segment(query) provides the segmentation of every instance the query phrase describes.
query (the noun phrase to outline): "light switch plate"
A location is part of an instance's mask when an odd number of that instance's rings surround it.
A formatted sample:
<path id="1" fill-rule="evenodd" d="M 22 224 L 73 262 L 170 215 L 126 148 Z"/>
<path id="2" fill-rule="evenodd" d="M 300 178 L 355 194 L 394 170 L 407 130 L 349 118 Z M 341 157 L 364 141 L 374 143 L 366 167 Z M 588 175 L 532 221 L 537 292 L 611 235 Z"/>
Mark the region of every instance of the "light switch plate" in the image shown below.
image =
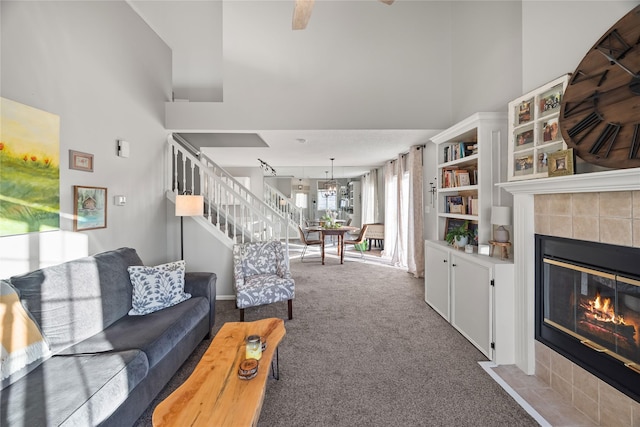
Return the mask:
<path id="1" fill-rule="evenodd" d="M 130 153 L 129 142 L 128 142 L 124 140 L 118 140 L 118 156 L 125 158 L 128 158 Z"/>

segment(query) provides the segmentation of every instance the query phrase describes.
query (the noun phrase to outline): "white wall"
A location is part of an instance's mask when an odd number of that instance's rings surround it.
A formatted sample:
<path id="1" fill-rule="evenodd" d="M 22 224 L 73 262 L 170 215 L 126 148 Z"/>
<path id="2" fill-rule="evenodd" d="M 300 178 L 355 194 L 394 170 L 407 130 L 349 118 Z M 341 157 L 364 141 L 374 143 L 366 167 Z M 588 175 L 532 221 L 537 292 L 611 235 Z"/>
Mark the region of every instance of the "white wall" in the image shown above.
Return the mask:
<path id="1" fill-rule="evenodd" d="M 283 129 L 439 129 L 451 123 L 451 47 L 448 41 L 452 30 L 458 31 L 457 23 L 452 29 L 448 18 L 452 2 L 432 1 L 398 1 L 389 6 L 377 1 L 316 1 L 308 27 L 303 31 L 291 31 L 292 3 L 287 1 L 226 1 L 223 9 L 224 103 L 168 103 L 167 108 L 167 127 L 171 129 L 232 130 Z"/>
<path id="2" fill-rule="evenodd" d="M 163 191 L 166 132 L 164 128 L 164 104 L 171 96 L 171 51 L 125 2 L 97 2 L 1 1 L 1 49 L 2 55 L 0 89 L 1 96 L 60 116 L 60 182 L 61 230 L 72 230 L 73 185 L 108 187 L 107 228 L 79 233 L 87 237 L 89 254 L 126 246 L 135 247 L 145 263 L 158 263 L 167 260 L 166 203 Z M 68 149 L 94 154 L 94 173 L 68 169 Z M 16 244 L 30 246 L 31 235 L 0 239 L 0 251 L 9 250 Z M 125 159 L 116 156 L 116 139 L 125 139 L 131 143 L 131 156 Z M 40 265 L 38 251 L 29 250 L 29 267 Z M 127 206 L 114 206 L 113 195 L 127 195 Z"/>
<path id="3" fill-rule="evenodd" d="M 604 1 L 556 1 L 552 2 L 524 1 L 522 8 L 523 12 L 522 27 L 522 95 L 566 73 L 573 73 L 581 60 L 590 49 L 609 28 L 640 2 L 636 1 Z"/>
<path id="4" fill-rule="evenodd" d="M 250 189 L 255 196 L 262 200 L 264 199 L 264 176 L 262 170 L 258 167 L 252 168 L 230 167 L 224 169 L 234 177 L 249 177 L 250 181 Z"/>
<path id="5" fill-rule="evenodd" d="M 187 99 L 191 101 L 223 101 L 222 32 L 222 14 L 223 2 L 214 0 L 186 1 L 144 1 L 130 0 L 129 4 L 145 18 L 147 23 L 158 33 L 173 51 L 172 72 L 174 98 L 179 99 Z"/>
<path id="6" fill-rule="evenodd" d="M 451 32 L 451 48 L 453 52 L 451 64 L 452 84 L 452 121 L 445 128 L 479 111 L 507 111 L 507 104 L 509 100 L 520 95 L 522 74 L 521 57 L 521 1 L 453 1 L 452 5 Z M 542 2 L 549 7 L 550 3 Z"/>

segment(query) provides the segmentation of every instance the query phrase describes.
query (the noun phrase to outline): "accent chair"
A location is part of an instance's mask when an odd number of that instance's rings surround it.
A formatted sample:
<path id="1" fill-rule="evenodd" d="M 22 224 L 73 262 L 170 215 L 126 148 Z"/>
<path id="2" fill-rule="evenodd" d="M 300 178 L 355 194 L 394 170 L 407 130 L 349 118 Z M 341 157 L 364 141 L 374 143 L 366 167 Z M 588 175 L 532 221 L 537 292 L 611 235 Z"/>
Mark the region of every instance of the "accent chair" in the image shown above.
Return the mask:
<path id="1" fill-rule="evenodd" d="M 288 263 L 285 257 L 281 242 L 277 241 L 265 241 L 263 242 L 252 242 L 234 245 L 233 252 L 234 278 L 234 288 L 236 295 L 236 305 L 240 312 L 240 321 L 244 321 L 244 309 L 284 301 L 288 302 L 288 319 L 292 320 L 292 301 L 295 295 L 295 283 L 291 275 Z"/>

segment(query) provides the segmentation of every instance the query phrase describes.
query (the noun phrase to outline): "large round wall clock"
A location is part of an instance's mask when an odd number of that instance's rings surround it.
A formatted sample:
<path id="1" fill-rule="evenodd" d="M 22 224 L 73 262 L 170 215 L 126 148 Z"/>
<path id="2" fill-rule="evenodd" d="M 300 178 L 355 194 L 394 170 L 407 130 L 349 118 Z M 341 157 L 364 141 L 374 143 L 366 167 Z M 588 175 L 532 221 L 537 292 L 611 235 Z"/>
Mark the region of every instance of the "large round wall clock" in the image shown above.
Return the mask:
<path id="1" fill-rule="evenodd" d="M 588 52 L 573 73 L 562 99 L 560 115 L 560 127 L 562 135 L 569 148 L 573 148 L 576 154 L 587 162 L 610 168 L 640 167 L 640 6 L 636 6 L 607 31 Z"/>

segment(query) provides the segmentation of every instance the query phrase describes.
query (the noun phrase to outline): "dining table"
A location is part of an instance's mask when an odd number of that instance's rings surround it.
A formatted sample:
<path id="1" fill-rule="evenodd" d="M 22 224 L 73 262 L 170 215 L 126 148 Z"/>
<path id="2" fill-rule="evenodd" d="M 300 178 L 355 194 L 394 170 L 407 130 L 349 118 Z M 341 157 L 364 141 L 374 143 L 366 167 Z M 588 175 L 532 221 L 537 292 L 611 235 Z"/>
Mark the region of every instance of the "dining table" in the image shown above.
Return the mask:
<path id="1" fill-rule="evenodd" d="M 321 251 L 322 265 L 326 264 L 325 263 L 325 236 L 337 236 L 338 241 L 337 243 L 338 255 L 340 258 L 340 263 L 343 264 L 344 262 L 344 237 L 345 233 L 357 231 L 359 227 L 347 226 L 341 226 L 337 228 L 326 228 L 322 227 L 317 230 L 320 231 L 321 239 Z"/>

